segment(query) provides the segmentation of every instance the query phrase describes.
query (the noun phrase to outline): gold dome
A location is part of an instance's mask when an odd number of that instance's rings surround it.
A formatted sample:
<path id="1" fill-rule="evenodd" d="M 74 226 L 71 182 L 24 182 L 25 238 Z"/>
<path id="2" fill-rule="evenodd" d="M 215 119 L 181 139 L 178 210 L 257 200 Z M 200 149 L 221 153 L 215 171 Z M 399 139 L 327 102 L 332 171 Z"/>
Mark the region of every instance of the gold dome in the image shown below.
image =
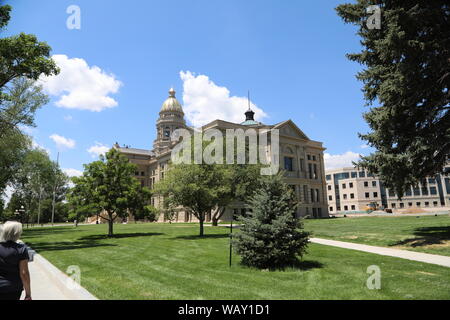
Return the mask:
<path id="1" fill-rule="evenodd" d="M 183 113 L 183 110 L 181 105 L 175 96 L 175 91 L 172 87 L 169 91 L 169 96 L 164 102 L 162 105 L 160 112 L 176 112 Z"/>

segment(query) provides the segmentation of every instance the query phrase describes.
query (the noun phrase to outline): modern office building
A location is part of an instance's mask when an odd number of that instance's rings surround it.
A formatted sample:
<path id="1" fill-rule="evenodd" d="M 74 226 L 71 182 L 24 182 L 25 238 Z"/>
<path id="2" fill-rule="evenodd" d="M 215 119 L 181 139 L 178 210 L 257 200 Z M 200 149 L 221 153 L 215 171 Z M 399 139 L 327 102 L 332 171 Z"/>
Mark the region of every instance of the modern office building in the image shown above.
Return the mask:
<path id="1" fill-rule="evenodd" d="M 394 212 L 406 212 L 412 208 L 419 209 L 426 211 L 433 211 L 443 209 L 450 209 L 450 163 L 444 169 L 444 173 L 426 179 L 426 185 L 421 184 L 406 191 L 402 199 L 398 199 L 398 197 L 393 190 L 386 189 L 382 181 L 372 175 L 366 170 L 351 167 L 329 170 L 326 171 L 327 196 L 329 210 L 330 214 L 352 212 L 364 212 L 370 209 L 390 209 Z"/>

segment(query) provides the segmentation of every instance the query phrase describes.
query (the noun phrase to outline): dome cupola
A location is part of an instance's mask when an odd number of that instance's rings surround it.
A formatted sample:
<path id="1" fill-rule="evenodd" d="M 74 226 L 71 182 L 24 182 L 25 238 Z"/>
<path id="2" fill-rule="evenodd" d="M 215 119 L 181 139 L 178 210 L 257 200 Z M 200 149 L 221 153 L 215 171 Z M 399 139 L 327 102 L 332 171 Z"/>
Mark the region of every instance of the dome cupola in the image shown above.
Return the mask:
<path id="1" fill-rule="evenodd" d="M 175 94 L 176 93 L 174 89 L 172 87 L 169 91 L 169 96 L 164 102 L 162 105 L 160 112 L 178 112 L 184 114 L 183 111 L 182 107 L 178 100 L 176 99 Z"/>

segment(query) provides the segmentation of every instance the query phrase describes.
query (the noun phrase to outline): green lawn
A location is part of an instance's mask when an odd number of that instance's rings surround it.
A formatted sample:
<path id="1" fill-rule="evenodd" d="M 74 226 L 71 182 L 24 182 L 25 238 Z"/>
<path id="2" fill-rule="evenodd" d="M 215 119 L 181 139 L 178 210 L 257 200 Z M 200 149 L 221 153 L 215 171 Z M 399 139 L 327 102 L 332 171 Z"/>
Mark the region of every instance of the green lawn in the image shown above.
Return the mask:
<path id="1" fill-rule="evenodd" d="M 450 215 L 441 216 L 422 216 L 388 217 L 369 217 L 347 218 L 325 219 L 311 219 L 305 220 L 305 228 L 313 233 L 313 237 L 317 237 L 372 245 L 404 249 L 442 255 L 450 256 Z"/>
<path id="2" fill-rule="evenodd" d="M 115 226 L 116 237 L 109 239 L 104 236 L 107 231 L 107 225 L 99 225 L 72 227 L 36 228 L 25 231 L 23 240 L 63 271 L 70 265 L 78 265 L 81 269 L 82 285 L 100 299 L 450 299 L 450 268 L 315 244 L 310 244 L 308 253 L 298 267 L 282 271 L 262 271 L 240 266 L 235 254 L 232 267 L 228 267 L 228 229 L 223 227 L 206 227 L 206 237 L 198 239 L 198 224 L 130 224 Z M 381 269 L 381 290 L 370 290 L 366 287 L 367 269 L 371 265 L 378 265 Z"/>

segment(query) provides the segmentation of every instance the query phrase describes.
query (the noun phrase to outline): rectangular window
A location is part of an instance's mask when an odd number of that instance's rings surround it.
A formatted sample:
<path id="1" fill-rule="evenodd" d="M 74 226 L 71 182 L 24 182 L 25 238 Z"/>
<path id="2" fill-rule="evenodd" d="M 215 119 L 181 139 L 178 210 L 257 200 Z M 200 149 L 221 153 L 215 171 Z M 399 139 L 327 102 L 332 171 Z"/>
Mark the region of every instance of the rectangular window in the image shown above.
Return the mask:
<path id="1" fill-rule="evenodd" d="M 365 176 L 365 171 L 360 171 L 359 173 L 359 177 L 362 178 L 366 177 Z"/>
<path id="2" fill-rule="evenodd" d="M 345 212 L 346 211 L 348 210 L 348 206 L 346 204 L 344 207 Z"/>
<path id="3" fill-rule="evenodd" d="M 327 181 L 331 180 L 331 176 L 329 173 L 327 176 L 326 174 L 326 179 Z"/>
<path id="4" fill-rule="evenodd" d="M 354 199 L 354 193 L 351 193 L 350 196 L 351 199 Z"/>
<path id="5" fill-rule="evenodd" d="M 332 196 L 331 195 L 328 197 L 331 202 L 332 200 Z"/>
<path id="6" fill-rule="evenodd" d="M 368 182 L 366 181 L 364 181 L 364 187 L 368 187 Z"/>
<path id="7" fill-rule="evenodd" d="M 317 169 L 317 165 L 315 164 L 313 165 L 314 171 L 314 179 L 318 179 Z"/>
<path id="8" fill-rule="evenodd" d="M 346 189 L 346 184 L 344 184 L 346 183 L 342 184 L 342 188 L 345 189 Z"/>
<path id="9" fill-rule="evenodd" d="M 331 207 L 333 206 L 329 207 L 329 211 L 333 211 L 333 207 Z"/>
<path id="10" fill-rule="evenodd" d="M 341 207 L 339 205 L 337 208 L 337 211 L 340 211 L 341 209 Z"/>
<path id="11" fill-rule="evenodd" d="M 316 189 L 316 202 L 320 202 L 319 189 Z"/>
<path id="12" fill-rule="evenodd" d="M 349 188 L 353 188 L 353 183 L 351 181 L 349 184 Z"/>
<path id="13" fill-rule="evenodd" d="M 425 206 L 428 207 L 429 206 L 429 202 L 425 202 Z"/>
<path id="14" fill-rule="evenodd" d="M 374 192 L 373 195 L 374 198 L 377 198 L 378 197 L 378 193 L 376 192 Z"/>
<path id="15" fill-rule="evenodd" d="M 372 187 L 376 187 L 377 185 L 376 181 L 372 181 Z"/>
<path id="16" fill-rule="evenodd" d="M 437 183 L 435 182 L 437 181 L 433 178 L 429 178 L 428 181 L 428 183 L 433 184 Z"/>
<path id="17" fill-rule="evenodd" d="M 304 198 L 305 202 L 307 202 L 308 196 L 308 188 L 305 184 L 303 188 Z"/>
<path id="18" fill-rule="evenodd" d="M 357 176 L 357 172 L 351 172 L 351 176 L 352 178 L 356 178 Z"/>
<path id="19" fill-rule="evenodd" d="M 369 192 L 366 192 L 365 194 L 365 198 L 369 198 L 370 196 Z"/>
<path id="20" fill-rule="evenodd" d="M 410 188 L 408 188 L 405 192 L 405 196 L 411 196 L 412 194 L 412 192 Z"/>
<path id="21" fill-rule="evenodd" d="M 310 196 L 311 202 L 314 202 L 314 189 L 310 189 Z"/>
<path id="22" fill-rule="evenodd" d="M 437 194 L 437 190 L 436 187 L 432 186 L 430 186 L 430 194 L 432 195 L 436 195 Z"/>
<path id="23" fill-rule="evenodd" d="M 331 190 L 331 188 L 332 190 L 331 185 L 326 186 L 328 187 L 328 190 Z"/>
<path id="24" fill-rule="evenodd" d="M 311 155 L 307 155 L 307 160 L 311 160 Z"/>
<path id="25" fill-rule="evenodd" d="M 312 157 L 313 162 L 314 161 L 316 161 L 316 156 L 314 154 Z"/>
<path id="26" fill-rule="evenodd" d="M 343 194 L 343 199 L 347 199 L 347 194 Z"/>
<path id="27" fill-rule="evenodd" d="M 310 163 L 308 163 L 308 169 L 309 175 L 309 179 L 313 179 L 312 164 Z"/>
<path id="28" fill-rule="evenodd" d="M 394 197 L 395 196 L 395 192 L 391 189 L 389 189 L 388 192 L 389 197 Z"/>
<path id="29" fill-rule="evenodd" d="M 355 207 L 355 205 L 351 205 L 351 210 L 356 210 Z"/>
<path id="30" fill-rule="evenodd" d="M 293 171 L 293 158 L 289 157 L 284 157 L 284 166 L 287 171 Z"/>
<path id="31" fill-rule="evenodd" d="M 400 204 L 400 208 L 404 208 L 404 203 L 400 203 L 399 206 Z"/>
<path id="32" fill-rule="evenodd" d="M 416 202 L 416 206 L 419 207 L 421 206 L 421 202 Z"/>
<path id="33" fill-rule="evenodd" d="M 392 208 L 396 208 L 396 203 L 392 203 L 391 206 Z"/>
<path id="34" fill-rule="evenodd" d="M 411 207 L 412 207 L 412 202 L 408 202 L 408 206 Z"/>
<path id="35" fill-rule="evenodd" d="M 437 201 L 433 201 L 433 206 L 435 206 L 435 208 L 438 204 L 438 202 Z"/>

